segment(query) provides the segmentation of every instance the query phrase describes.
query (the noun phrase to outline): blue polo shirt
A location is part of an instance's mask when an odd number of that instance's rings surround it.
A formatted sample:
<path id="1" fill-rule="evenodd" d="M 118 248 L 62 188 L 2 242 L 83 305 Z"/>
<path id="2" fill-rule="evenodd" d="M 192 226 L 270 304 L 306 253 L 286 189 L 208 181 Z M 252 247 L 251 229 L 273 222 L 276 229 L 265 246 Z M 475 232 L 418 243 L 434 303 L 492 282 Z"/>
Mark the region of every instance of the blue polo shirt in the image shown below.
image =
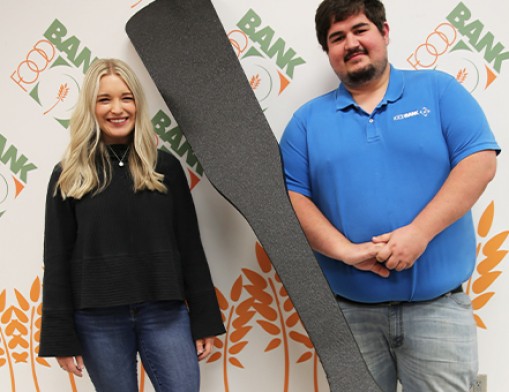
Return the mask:
<path id="1" fill-rule="evenodd" d="M 439 190 L 453 167 L 465 157 L 482 150 L 500 151 L 481 108 L 472 96 L 450 75 L 437 71 L 404 71 L 391 67 L 389 86 L 383 99 L 371 114 L 366 113 L 355 102 L 341 83 L 338 88 L 305 104 L 296 112 L 286 128 L 280 143 L 288 189 L 309 197 L 336 228 L 355 244 L 370 241 L 373 236 L 389 232 L 410 223 Z M 453 289 L 469 278 L 475 265 L 476 241 L 472 218 L 469 212 L 434 238 L 412 268 L 401 272 L 392 272 L 389 278 L 382 278 L 370 272 L 361 271 L 316 252 L 317 258 L 332 289 L 337 294 L 358 302 L 420 301 L 434 298 Z"/>

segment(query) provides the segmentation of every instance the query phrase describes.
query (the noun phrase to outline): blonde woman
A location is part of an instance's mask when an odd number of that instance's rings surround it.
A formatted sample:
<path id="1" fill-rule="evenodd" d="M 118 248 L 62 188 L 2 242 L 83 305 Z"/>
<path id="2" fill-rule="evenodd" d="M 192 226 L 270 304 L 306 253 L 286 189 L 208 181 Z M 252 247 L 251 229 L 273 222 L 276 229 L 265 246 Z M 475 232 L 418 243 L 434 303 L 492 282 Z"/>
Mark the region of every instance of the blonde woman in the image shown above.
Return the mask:
<path id="1" fill-rule="evenodd" d="M 209 355 L 214 336 L 225 332 L 201 241 L 195 211 L 185 175 L 178 160 L 169 154 L 157 150 L 157 143 L 147 111 L 143 91 L 134 73 L 124 62 L 116 59 L 99 59 L 92 64 L 86 73 L 77 105 L 70 122 L 70 142 L 63 158 L 52 173 L 47 193 L 44 250 L 45 272 L 40 357 L 56 357 L 61 369 L 81 377 L 85 366 L 97 391 L 108 392 L 137 392 L 137 371 L 136 360 L 138 353 L 156 392 L 199 392 L 199 361 Z"/>

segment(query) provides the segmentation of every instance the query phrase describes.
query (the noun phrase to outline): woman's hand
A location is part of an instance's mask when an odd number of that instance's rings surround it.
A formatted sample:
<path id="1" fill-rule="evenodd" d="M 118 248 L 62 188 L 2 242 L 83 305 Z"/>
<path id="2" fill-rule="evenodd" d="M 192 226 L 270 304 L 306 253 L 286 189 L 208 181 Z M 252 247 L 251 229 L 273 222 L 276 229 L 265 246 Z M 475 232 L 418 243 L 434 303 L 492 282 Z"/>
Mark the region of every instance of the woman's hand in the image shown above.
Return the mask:
<path id="1" fill-rule="evenodd" d="M 82 356 L 78 356 L 74 357 L 71 356 L 67 357 L 55 357 L 61 369 L 65 371 L 69 372 L 81 378 L 83 374 L 84 365 L 83 361 Z"/>
<path id="2" fill-rule="evenodd" d="M 195 340 L 198 359 L 200 361 L 206 358 L 210 355 L 215 337 L 206 337 L 204 338 Z"/>

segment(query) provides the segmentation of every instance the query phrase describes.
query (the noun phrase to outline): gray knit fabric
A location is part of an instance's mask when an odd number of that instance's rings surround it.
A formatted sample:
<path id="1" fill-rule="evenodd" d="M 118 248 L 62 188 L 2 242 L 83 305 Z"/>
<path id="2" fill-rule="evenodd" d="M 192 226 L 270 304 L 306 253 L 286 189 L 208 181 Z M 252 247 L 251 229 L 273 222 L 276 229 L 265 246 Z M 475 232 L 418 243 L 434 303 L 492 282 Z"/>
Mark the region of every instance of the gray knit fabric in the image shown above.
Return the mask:
<path id="1" fill-rule="evenodd" d="M 241 67 L 210 0 L 156 0 L 133 16 L 127 23 L 126 30 L 137 51 L 214 187 L 245 217 L 267 253 L 286 289 L 318 354 L 333 392 L 380 392 L 369 372 L 340 309 L 307 242 L 287 196 L 278 144 Z"/>

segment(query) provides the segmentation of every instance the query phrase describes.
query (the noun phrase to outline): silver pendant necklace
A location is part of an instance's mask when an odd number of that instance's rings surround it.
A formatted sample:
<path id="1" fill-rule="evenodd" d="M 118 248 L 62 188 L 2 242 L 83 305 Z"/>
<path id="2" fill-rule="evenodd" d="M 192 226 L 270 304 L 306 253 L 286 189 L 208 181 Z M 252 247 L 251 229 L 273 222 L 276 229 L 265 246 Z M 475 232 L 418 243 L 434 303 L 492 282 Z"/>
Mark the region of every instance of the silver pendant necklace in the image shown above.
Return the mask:
<path id="1" fill-rule="evenodd" d="M 114 155 L 117 159 L 119 161 L 118 166 L 122 167 L 126 164 L 123 161 L 127 154 L 129 150 L 129 146 L 124 153 L 120 159 L 119 157 L 113 149 L 108 144 L 108 147 L 110 150 Z"/>

